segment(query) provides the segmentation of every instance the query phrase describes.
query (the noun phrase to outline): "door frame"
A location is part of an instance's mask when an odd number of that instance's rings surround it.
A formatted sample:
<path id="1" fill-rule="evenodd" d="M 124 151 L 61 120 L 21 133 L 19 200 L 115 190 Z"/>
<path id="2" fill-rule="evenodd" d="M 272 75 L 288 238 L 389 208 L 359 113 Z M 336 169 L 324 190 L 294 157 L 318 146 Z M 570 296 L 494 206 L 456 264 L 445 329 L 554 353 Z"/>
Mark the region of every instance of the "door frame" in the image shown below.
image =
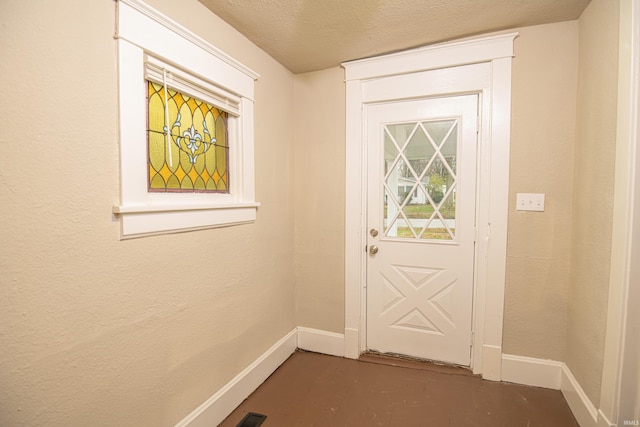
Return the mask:
<path id="1" fill-rule="evenodd" d="M 366 349 L 366 201 L 367 145 L 365 139 L 367 105 L 380 102 L 475 93 L 480 95 L 480 127 L 478 137 L 478 172 L 476 203 L 477 224 L 473 313 L 471 365 L 473 372 L 491 380 L 501 380 L 501 370 L 507 229 L 511 105 L 511 66 L 513 54 L 513 43 L 518 33 L 500 35 L 430 46 L 382 56 L 343 63 L 346 77 L 346 163 L 345 240 L 345 357 L 356 358 Z"/>
<path id="2" fill-rule="evenodd" d="M 640 256 L 640 187 L 637 183 L 640 176 L 640 30 L 640 6 L 637 2 L 621 1 L 620 6 L 617 125 L 616 140 L 616 159 L 611 260 L 608 301 L 607 326 L 601 382 L 600 402 L 597 417 L 599 425 L 622 425 L 624 420 L 634 420 L 640 418 L 640 335 L 639 331 L 640 313 L 637 309 L 637 303 L 640 299 L 640 265 L 636 261 Z"/>
<path id="3" fill-rule="evenodd" d="M 376 244 L 380 252 L 374 256 L 368 256 L 366 266 L 368 282 L 366 291 L 367 315 L 363 331 L 367 350 L 393 352 L 467 366 L 472 365 L 470 354 L 474 274 L 477 177 L 478 117 L 480 97 L 476 93 L 443 97 L 414 98 L 406 101 L 366 104 L 367 131 L 366 135 L 368 159 L 367 177 L 368 187 L 367 230 L 379 229 L 379 235 L 373 236 L 368 232 L 368 246 Z M 409 160 L 409 146 L 413 141 L 415 127 L 421 122 L 427 126 L 421 132 L 425 144 L 430 145 L 426 137 L 431 132 L 426 122 L 446 122 L 451 135 L 440 134 L 431 142 L 440 147 L 436 149 L 429 146 L 425 160 L 430 161 L 440 155 L 445 156 L 444 139 L 454 140 L 448 149 L 456 158 L 454 166 L 448 159 L 442 161 L 452 168 L 455 177 L 454 194 L 446 193 L 449 201 L 455 197 L 456 210 L 454 232 L 450 239 L 437 240 L 394 237 L 387 234 L 390 224 L 383 221 L 384 206 L 393 204 L 390 200 L 383 202 L 386 197 L 394 197 L 395 182 L 386 182 L 400 153 L 406 154 Z M 424 333 L 424 330 L 399 328 L 393 324 L 417 309 L 441 333 Z M 411 124 L 413 132 L 396 141 L 398 145 L 388 160 L 387 136 L 395 134 L 391 129 L 383 130 L 398 123 Z M 448 313 L 445 307 L 436 303 L 423 305 L 424 299 L 443 295 L 448 287 L 455 302 Z M 426 270 L 418 283 L 411 283 L 411 279 L 401 272 L 403 266 Z M 385 299 L 385 285 L 398 292 L 406 298 L 393 299 L 393 304 Z M 416 169 L 415 174 L 428 173 L 427 169 Z M 417 226 L 415 232 L 421 232 L 421 226 Z M 403 203 L 402 196 L 396 202 Z M 421 181 L 426 182 L 427 174 Z M 418 295 L 410 296 L 415 291 Z"/>

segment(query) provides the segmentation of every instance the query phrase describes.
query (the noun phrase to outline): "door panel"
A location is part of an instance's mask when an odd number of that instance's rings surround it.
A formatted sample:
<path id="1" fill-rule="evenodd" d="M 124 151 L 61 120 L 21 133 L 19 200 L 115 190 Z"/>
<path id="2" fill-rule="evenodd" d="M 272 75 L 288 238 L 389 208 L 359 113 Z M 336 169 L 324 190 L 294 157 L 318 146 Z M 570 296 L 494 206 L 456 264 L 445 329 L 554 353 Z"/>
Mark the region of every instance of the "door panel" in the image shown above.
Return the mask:
<path id="1" fill-rule="evenodd" d="M 368 241 L 369 254 L 367 269 L 367 349 L 401 354 L 465 365 L 470 364 L 475 222 L 475 199 L 477 124 L 477 94 L 434 99 L 415 100 L 369 106 L 367 110 L 368 175 L 368 197 L 367 218 L 370 231 Z"/>

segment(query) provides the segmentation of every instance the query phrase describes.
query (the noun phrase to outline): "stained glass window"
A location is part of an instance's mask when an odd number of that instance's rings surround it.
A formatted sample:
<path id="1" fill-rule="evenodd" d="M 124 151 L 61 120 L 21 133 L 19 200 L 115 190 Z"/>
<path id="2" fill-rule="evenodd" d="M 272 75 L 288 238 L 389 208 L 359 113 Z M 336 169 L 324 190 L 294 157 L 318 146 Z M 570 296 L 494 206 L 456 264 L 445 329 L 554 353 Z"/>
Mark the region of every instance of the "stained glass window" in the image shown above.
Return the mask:
<path id="1" fill-rule="evenodd" d="M 152 81 L 148 81 L 148 146 L 149 192 L 209 192 L 228 193 L 229 185 L 228 162 L 229 150 L 227 136 L 228 113 L 200 100 Z M 164 105 L 167 97 L 169 103 Z"/>

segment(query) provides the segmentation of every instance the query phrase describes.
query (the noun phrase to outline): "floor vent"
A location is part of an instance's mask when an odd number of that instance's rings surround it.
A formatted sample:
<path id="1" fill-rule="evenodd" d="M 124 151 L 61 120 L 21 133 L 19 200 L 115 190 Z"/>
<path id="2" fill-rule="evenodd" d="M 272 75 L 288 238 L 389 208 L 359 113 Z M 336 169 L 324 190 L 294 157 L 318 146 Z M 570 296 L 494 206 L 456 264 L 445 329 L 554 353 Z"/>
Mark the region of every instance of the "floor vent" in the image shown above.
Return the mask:
<path id="1" fill-rule="evenodd" d="M 241 421 L 236 427 L 259 427 L 263 423 L 267 416 L 261 414 L 249 412 Z"/>

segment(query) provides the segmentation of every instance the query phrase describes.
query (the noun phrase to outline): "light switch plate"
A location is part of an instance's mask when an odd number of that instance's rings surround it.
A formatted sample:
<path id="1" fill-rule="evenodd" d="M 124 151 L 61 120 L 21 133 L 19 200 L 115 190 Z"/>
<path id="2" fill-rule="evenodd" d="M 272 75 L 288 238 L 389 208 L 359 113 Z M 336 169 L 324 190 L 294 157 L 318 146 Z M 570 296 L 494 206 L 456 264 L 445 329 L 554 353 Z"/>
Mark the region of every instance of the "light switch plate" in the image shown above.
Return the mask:
<path id="1" fill-rule="evenodd" d="M 544 211 L 545 198 L 545 194 L 529 193 L 517 193 L 516 206 L 516 210 L 521 211 Z"/>

